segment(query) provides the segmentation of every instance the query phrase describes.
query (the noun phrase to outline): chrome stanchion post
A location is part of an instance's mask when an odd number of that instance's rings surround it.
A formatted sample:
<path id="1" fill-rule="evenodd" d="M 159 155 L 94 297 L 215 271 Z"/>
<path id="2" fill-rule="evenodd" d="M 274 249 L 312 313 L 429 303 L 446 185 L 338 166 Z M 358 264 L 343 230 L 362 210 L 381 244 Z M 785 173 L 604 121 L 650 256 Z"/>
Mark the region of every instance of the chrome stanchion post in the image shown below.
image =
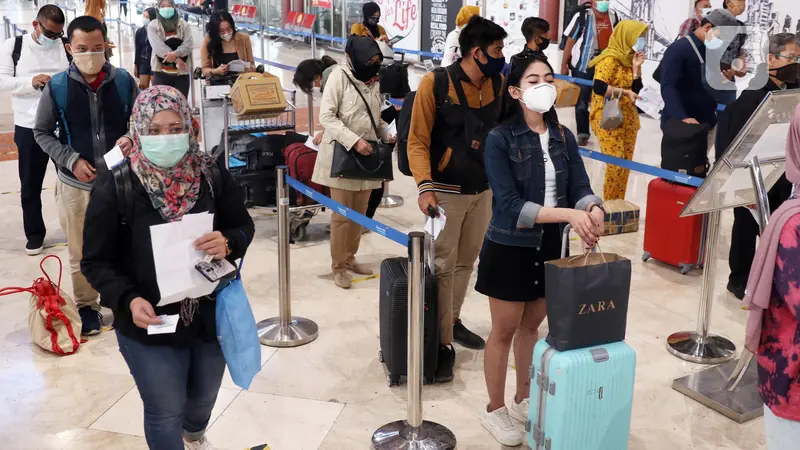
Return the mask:
<path id="1" fill-rule="evenodd" d="M 287 183 L 286 185 L 287 166 L 281 166 L 276 169 L 277 205 L 278 213 L 278 249 L 279 293 L 279 316 L 259 322 L 258 327 L 260 340 L 263 345 L 274 347 L 295 347 L 311 342 L 318 337 L 318 327 L 316 323 L 308 319 L 291 315 L 290 243 L 289 218 L 290 209 Z"/>
<path id="2" fill-rule="evenodd" d="M 752 161 L 748 164 L 752 181 L 755 189 L 756 199 L 757 220 L 759 224 L 760 233 L 763 233 L 768 224 L 771 212 L 768 197 L 768 191 L 765 184 L 758 157 L 754 156 Z M 736 367 L 728 378 L 728 383 L 727 389 L 730 393 L 737 388 L 744 378 L 754 357 L 753 353 L 745 348 L 742 352 Z"/>
<path id="3" fill-rule="evenodd" d="M 389 188 L 390 184 L 387 180 L 383 184 L 383 196 L 379 205 L 380 207 L 387 208 L 392 208 L 401 206 L 405 203 L 402 197 L 397 195 L 390 195 Z"/>
<path id="4" fill-rule="evenodd" d="M 265 44 L 266 38 L 265 39 L 266 33 L 266 28 L 262 23 L 261 28 L 261 33 L 260 42 L 261 46 L 260 51 L 261 58 L 262 60 L 266 60 Z"/>
<path id="5" fill-rule="evenodd" d="M 225 161 L 226 168 L 230 169 L 230 163 L 229 146 L 228 139 L 229 141 L 228 131 L 230 123 L 229 114 L 229 105 L 230 95 L 223 95 L 223 149 Z M 208 137 L 203 136 L 204 140 Z M 213 155 L 216 157 L 219 155 Z"/>
<path id="6" fill-rule="evenodd" d="M 314 128 L 314 109 L 313 94 L 308 94 L 308 133 L 310 137 L 313 137 L 315 132 Z M 311 55 L 312 59 L 317 59 L 316 39 L 316 35 L 312 28 L 311 35 Z"/>
<path id="7" fill-rule="evenodd" d="M 422 409 L 424 315 L 425 283 L 425 233 L 412 231 L 409 235 L 408 292 L 408 323 L 407 382 L 408 386 L 407 419 L 389 423 L 376 430 L 372 437 L 372 447 L 377 450 L 422 449 L 448 450 L 456 447 L 456 439 L 453 433 L 444 426 L 433 422 L 423 421 Z"/>
<path id="8" fill-rule="evenodd" d="M 123 58 L 122 39 L 121 28 L 122 30 L 122 22 L 120 17 L 117 22 L 117 50 L 119 57 L 119 67 L 124 68 Z"/>
<path id="9" fill-rule="evenodd" d="M 709 334 L 711 313 L 714 299 L 717 248 L 720 231 L 720 210 L 708 213 L 703 284 L 697 320 L 697 330 L 693 332 L 680 332 L 670 335 L 667 340 L 667 349 L 672 355 L 690 362 L 705 364 L 716 364 L 725 362 L 735 358 L 735 345 L 729 340 L 723 337 Z"/>

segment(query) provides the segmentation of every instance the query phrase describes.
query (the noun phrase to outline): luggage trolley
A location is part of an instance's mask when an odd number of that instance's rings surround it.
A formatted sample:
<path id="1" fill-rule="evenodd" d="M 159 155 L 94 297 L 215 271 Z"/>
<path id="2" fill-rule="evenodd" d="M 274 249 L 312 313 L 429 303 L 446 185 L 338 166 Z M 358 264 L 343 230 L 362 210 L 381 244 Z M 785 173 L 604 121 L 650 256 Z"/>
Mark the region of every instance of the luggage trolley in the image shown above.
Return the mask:
<path id="1" fill-rule="evenodd" d="M 230 138 L 237 135 L 262 134 L 285 131 L 295 131 L 296 117 L 296 91 L 284 89 L 287 105 L 285 110 L 276 115 L 247 117 L 238 115 L 231 109 L 230 93 L 231 87 L 238 75 L 226 77 L 216 77 L 212 80 L 205 79 L 201 86 L 201 107 L 200 111 L 203 130 L 203 149 L 216 158 L 224 158 L 226 166 L 230 168 L 230 157 L 240 149 L 230 147 Z M 305 238 L 307 225 L 323 206 L 319 204 L 300 206 L 296 205 L 296 196 L 291 196 L 292 208 L 290 208 L 290 230 L 294 239 L 301 240 Z M 198 69 L 194 74 L 196 79 L 203 79 L 202 72 Z M 215 135 L 221 137 L 219 145 L 214 144 Z M 256 71 L 262 73 L 264 66 L 257 66 Z"/>

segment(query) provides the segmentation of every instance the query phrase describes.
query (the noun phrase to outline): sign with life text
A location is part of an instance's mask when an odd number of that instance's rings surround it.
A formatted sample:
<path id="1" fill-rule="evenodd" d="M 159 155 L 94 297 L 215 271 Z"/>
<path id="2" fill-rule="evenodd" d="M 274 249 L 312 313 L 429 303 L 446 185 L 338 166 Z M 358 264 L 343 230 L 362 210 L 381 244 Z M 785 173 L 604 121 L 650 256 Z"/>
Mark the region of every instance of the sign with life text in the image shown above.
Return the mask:
<path id="1" fill-rule="evenodd" d="M 398 47 L 410 50 L 420 50 L 420 26 L 422 11 L 420 10 L 421 4 L 421 0 L 375 0 L 380 7 L 381 13 L 381 18 L 380 25 L 384 27 L 388 35 L 393 39 L 402 38 L 397 44 Z M 415 58 L 407 56 L 407 60 Z"/>

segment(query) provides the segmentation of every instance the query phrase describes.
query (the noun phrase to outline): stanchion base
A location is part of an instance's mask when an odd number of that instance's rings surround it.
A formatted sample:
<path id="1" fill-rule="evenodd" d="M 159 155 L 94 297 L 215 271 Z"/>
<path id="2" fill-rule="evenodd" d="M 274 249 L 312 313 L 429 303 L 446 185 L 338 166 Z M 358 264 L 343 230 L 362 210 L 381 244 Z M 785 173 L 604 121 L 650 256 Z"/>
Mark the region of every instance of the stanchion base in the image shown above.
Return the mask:
<path id="1" fill-rule="evenodd" d="M 729 340 L 720 336 L 710 335 L 704 338 L 697 333 L 688 331 L 675 333 L 669 336 L 667 340 L 667 349 L 669 353 L 681 359 L 695 363 L 706 364 L 717 364 L 729 361 L 735 357 L 735 345 Z"/>
<path id="2" fill-rule="evenodd" d="M 390 195 L 382 197 L 382 198 L 379 206 L 385 208 L 390 208 L 399 207 L 403 205 L 404 201 L 402 197 L 395 195 Z"/>
<path id="3" fill-rule="evenodd" d="M 294 347 L 303 345 L 315 340 L 318 336 L 318 327 L 316 323 L 308 319 L 299 317 L 292 316 L 288 325 L 282 326 L 278 317 L 270 318 L 260 322 L 257 324 L 260 341 L 262 345 L 273 347 Z"/>
<path id="4" fill-rule="evenodd" d="M 750 364 L 737 388 L 732 392 L 727 389 L 729 384 L 728 379 L 735 369 L 737 364 L 737 360 L 709 368 L 674 380 L 672 385 L 673 389 L 725 416 L 741 424 L 759 417 L 763 415 L 763 402 L 757 390 L 758 377 L 756 364 Z"/>
<path id="5" fill-rule="evenodd" d="M 415 430 L 404 420 L 389 423 L 378 429 L 372 436 L 372 447 L 377 450 L 399 450 L 404 449 L 427 450 L 451 450 L 456 448 L 456 439 L 453 433 L 446 427 L 435 422 L 423 421 L 422 425 Z"/>

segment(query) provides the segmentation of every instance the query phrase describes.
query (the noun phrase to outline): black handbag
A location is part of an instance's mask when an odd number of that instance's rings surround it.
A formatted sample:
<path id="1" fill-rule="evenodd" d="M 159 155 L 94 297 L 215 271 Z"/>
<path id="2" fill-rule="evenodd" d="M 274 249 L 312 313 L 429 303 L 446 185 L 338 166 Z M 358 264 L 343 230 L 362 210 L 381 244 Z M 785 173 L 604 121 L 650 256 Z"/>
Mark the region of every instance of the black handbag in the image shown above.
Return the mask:
<path id="1" fill-rule="evenodd" d="M 705 178 L 710 167 L 708 157 L 708 143 L 710 128 L 709 124 L 691 124 L 685 123 L 679 119 L 671 119 L 664 123 L 662 127 L 663 135 L 661 145 L 661 153 L 662 159 L 661 168 L 698 177 Z"/>
<path id="2" fill-rule="evenodd" d="M 369 155 L 363 155 L 354 150 L 349 150 L 339 142 L 334 141 L 334 150 L 331 169 L 331 178 L 339 178 L 378 181 L 393 181 L 392 155 L 393 145 L 382 143 L 379 137 L 378 141 L 366 141 L 372 146 L 373 152 Z M 345 73 L 344 75 L 356 89 L 356 91 L 366 106 L 376 137 L 380 134 L 368 103 L 351 78 Z"/>

